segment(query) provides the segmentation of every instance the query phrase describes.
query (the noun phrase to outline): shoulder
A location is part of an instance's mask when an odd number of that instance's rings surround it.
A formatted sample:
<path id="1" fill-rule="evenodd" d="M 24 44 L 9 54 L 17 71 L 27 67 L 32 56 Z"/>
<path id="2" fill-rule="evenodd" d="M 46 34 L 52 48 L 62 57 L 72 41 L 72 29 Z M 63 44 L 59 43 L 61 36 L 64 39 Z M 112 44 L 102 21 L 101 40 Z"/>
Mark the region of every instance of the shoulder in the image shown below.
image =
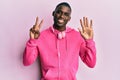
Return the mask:
<path id="1" fill-rule="evenodd" d="M 38 39 L 45 39 L 47 35 L 48 38 L 48 34 L 50 37 L 51 32 L 49 27 L 45 29 L 41 31 L 40 30 L 40 35 Z"/>
<path id="2" fill-rule="evenodd" d="M 48 27 L 48 28 L 40 32 L 40 35 L 45 35 L 51 33 L 50 27 Z"/>
<path id="3" fill-rule="evenodd" d="M 73 38 L 75 38 L 81 41 L 81 40 L 85 40 L 84 39 L 79 31 L 73 28 L 68 27 L 70 28 L 70 31 L 67 33 Z"/>
<path id="4" fill-rule="evenodd" d="M 73 28 L 69 27 L 67 27 L 68 29 L 67 33 L 71 34 L 72 35 L 80 36 L 80 32 Z"/>

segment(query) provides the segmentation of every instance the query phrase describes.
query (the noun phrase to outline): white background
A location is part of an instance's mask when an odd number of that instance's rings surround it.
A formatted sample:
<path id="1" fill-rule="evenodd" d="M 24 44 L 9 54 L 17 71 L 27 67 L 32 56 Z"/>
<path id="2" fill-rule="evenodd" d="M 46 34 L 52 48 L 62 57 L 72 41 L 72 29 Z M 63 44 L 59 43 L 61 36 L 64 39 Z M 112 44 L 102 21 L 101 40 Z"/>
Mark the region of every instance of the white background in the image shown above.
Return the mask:
<path id="1" fill-rule="evenodd" d="M 42 29 L 40 30 L 45 30 L 43 29 L 47 28 L 53 24 L 52 12 L 56 6 L 62 0 L 9 0 L 0 0 L 0 80 L 40 80 L 40 71 L 39 67 L 38 60 L 33 64 L 32 65 L 27 67 L 23 66 L 22 61 L 23 53 L 25 46 L 26 42 L 29 38 L 29 32 L 30 26 L 31 28 L 34 23 L 37 15 L 40 19 L 44 19 L 44 23 Z M 63 0 L 69 2 L 72 8 L 72 18 L 68 25 L 71 26 L 76 29 L 80 26 L 79 19 L 83 17 L 83 16 L 87 16 L 89 19 L 93 19 L 94 23 L 94 39 L 96 43 L 97 51 L 97 63 L 94 69 L 89 68 L 84 64 L 80 61 L 79 69 L 77 73 L 77 80 L 120 80 L 120 41 L 120 32 L 120 4 L 119 6 L 120 1 L 118 0 Z"/>

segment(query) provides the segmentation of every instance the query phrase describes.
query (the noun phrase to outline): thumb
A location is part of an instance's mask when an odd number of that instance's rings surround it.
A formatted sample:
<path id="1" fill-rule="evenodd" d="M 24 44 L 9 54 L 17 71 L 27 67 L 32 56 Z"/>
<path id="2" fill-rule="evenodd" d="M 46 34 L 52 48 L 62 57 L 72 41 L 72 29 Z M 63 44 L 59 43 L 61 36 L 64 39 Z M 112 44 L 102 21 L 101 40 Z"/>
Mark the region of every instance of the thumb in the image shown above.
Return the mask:
<path id="1" fill-rule="evenodd" d="M 82 29 L 78 28 L 79 32 L 82 33 L 83 33 Z"/>
<path id="2" fill-rule="evenodd" d="M 78 28 L 79 31 L 82 36 L 84 33 L 82 30 L 83 29 Z"/>

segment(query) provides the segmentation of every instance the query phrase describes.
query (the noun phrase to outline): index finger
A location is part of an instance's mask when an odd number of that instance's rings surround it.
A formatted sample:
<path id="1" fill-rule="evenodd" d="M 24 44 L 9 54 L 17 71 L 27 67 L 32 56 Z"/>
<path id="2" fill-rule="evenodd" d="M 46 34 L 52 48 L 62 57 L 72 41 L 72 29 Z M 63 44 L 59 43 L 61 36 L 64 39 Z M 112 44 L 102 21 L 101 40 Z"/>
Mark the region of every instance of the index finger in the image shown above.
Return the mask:
<path id="1" fill-rule="evenodd" d="M 82 20 L 83 19 L 80 19 L 80 23 L 83 31 L 83 33 L 85 29 L 84 24 Z"/>
<path id="2" fill-rule="evenodd" d="M 38 25 L 38 21 L 39 21 L 38 15 L 36 18 L 35 25 Z"/>

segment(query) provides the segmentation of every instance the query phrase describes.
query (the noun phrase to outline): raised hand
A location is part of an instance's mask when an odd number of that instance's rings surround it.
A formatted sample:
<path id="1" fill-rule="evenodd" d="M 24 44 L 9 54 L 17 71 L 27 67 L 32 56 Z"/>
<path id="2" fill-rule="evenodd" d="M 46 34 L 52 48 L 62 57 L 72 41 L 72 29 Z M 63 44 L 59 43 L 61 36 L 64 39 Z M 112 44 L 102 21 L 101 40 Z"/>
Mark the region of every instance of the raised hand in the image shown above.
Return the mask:
<path id="1" fill-rule="evenodd" d="M 36 17 L 35 25 L 33 25 L 33 26 L 30 30 L 30 38 L 33 39 L 38 39 L 38 38 L 40 34 L 40 29 L 43 23 L 43 21 L 42 19 L 40 23 L 39 24 L 39 19 L 40 18 Z"/>
<path id="2" fill-rule="evenodd" d="M 93 39 L 93 32 L 92 25 L 92 21 L 91 19 L 89 23 L 88 20 L 88 18 L 87 17 L 83 17 L 83 21 L 81 18 L 80 21 L 80 22 L 82 29 L 78 28 L 79 31 L 84 39 Z"/>

